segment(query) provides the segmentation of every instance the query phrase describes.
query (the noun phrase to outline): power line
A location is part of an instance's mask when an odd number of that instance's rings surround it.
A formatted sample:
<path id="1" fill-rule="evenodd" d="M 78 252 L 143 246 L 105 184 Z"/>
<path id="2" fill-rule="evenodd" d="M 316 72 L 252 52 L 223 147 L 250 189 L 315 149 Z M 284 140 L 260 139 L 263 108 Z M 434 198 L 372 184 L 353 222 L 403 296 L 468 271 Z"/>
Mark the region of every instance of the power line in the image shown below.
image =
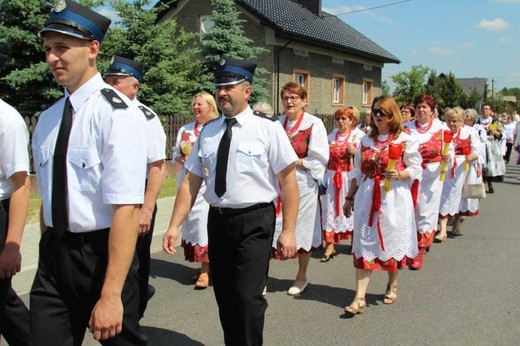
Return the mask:
<path id="1" fill-rule="evenodd" d="M 412 1 L 413 0 L 402 0 L 404 1 L 393 2 L 395 3 L 386 4 L 364 9 L 347 12 L 336 14 L 335 15 L 335 16 L 339 16 L 343 15 L 356 13 L 363 12 L 375 9 L 392 6 Z"/>

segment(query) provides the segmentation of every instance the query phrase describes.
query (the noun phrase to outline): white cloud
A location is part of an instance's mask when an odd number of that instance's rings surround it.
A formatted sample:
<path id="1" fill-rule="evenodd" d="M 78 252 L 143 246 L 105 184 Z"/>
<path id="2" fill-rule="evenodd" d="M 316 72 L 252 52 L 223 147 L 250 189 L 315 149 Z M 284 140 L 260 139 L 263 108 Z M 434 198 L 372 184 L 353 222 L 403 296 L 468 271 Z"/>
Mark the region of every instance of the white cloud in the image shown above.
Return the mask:
<path id="1" fill-rule="evenodd" d="M 471 42 L 465 42 L 461 44 L 460 43 L 460 48 L 465 49 L 470 49 L 475 48 L 475 44 Z"/>
<path id="2" fill-rule="evenodd" d="M 432 47 L 434 48 L 429 49 L 429 52 L 434 55 L 441 56 L 452 56 L 458 53 L 455 50 L 446 48 L 436 47 Z"/>
<path id="3" fill-rule="evenodd" d="M 357 14 L 361 14 L 383 23 L 391 23 L 392 21 L 388 18 L 377 14 L 376 12 L 369 10 L 364 6 L 358 5 L 353 6 L 340 6 L 332 8 L 323 7 L 322 10 L 333 15 L 340 16 L 344 14 L 352 13 Z"/>
<path id="4" fill-rule="evenodd" d="M 476 26 L 477 28 L 494 31 L 498 31 L 507 29 L 509 27 L 509 23 L 503 19 L 501 18 L 496 18 L 492 20 L 482 19 Z"/>

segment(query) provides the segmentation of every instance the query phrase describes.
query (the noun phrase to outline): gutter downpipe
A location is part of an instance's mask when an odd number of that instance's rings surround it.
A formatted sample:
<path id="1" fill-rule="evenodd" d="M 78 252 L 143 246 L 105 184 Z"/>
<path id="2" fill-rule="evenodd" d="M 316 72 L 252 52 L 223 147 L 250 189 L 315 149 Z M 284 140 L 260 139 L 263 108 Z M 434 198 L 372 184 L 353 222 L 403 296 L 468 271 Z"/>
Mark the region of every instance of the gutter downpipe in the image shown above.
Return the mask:
<path id="1" fill-rule="evenodd" d="M 276 60 L 276 74 L 277 74 L 276 78 L 277 82 L 276 89 L 276 93 L 275 98 L 276 96 L 276 112 L 279 113 L 279 105 L 280 99 L 279 99 L 280 79 L 280 54 L 292 41 L 293 40 L 289 40 L 287 43 L 278 50 L 277 49 Z"/>

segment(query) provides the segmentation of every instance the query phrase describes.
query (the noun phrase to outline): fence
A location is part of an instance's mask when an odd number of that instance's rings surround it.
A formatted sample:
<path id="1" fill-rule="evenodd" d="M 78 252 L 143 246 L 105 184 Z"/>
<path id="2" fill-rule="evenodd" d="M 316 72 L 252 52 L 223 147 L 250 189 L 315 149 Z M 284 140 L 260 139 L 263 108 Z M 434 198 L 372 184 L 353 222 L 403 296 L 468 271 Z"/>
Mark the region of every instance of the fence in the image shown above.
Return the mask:
<path id="1" fill-rule="evenodd" d="M 165 116 L 161 118 L 162 123 L 166 134 L 166 154 L 167 160 L 172 160 L 172 149 L 175 143 L 177 133 L 181 127 L 187 123 L 193 121 L 191 118 L 181 117 L 171 115 L 169 116 Z M 316 114 L 316 116 L 323 120 L 323 121 L 328 133 L 333 129 L 334 123 L 333 116 L 330 114 Z M 32 139 L 32 135 L 38 119 L 38 117 L 34 116 L 25 116 L 24 119 L 28 128 L 30 139 Z M 32 150 L 30 150 L 31 160 L 32 162 Z"/>

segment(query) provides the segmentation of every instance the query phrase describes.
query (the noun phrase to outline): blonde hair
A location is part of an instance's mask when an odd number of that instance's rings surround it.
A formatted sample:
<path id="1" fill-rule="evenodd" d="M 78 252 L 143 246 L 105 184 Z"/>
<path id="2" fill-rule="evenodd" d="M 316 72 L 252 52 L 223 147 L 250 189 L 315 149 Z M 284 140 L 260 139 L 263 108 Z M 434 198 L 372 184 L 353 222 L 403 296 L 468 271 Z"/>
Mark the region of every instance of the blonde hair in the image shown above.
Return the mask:
<path id="1" fill-rule="evenodd" d="M 193 99 L 192 100 L 192 107 L 197 97 L 200 97 L 210 106 L 209 117 L 211 119 L 217 118 L 219 114 L 218 115 L 218 110 L 216 102 L 213 96 L 209 93 L 205 91 L 201 91 L 194 95 Z"/>

